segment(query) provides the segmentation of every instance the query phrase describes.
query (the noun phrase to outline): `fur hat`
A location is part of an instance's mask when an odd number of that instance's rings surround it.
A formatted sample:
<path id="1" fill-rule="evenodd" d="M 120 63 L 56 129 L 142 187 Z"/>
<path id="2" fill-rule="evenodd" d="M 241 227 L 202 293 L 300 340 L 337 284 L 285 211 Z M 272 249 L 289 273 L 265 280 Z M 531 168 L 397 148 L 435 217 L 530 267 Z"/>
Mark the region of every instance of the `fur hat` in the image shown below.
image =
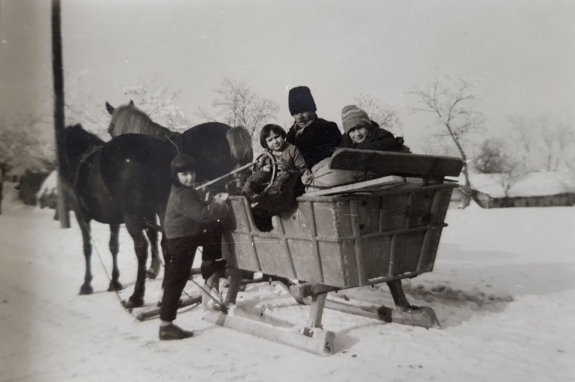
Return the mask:
<path id="1" fill-rule="evenodd" d="M 370 129 L 372 125 L 370 119 L 365 111 L 358 107 L 354 105 L 347 105 L 342 110 L 342 122 L 345 133 L 348 134 L 350 130 L 356 127 L 362 126 Z"/>
<path id="2" fill-rule="evenodd" d="M 171 162 L 172 177 L 177 179 L 177 173 L 187 171 L 196 171 L 196 163 L 194 159 L 190 156 L 185 154 L 178 154 Z"/>
<path id="3" fill-rule="evenodd" d="M 289 103 L 289 108 L 291 115 L 294 115 L 303 112 L 313 112 L 317 111 L 316 105 L 312 96 L 309 88 L 305 86 L 298 86 L 290 90 L 288 99 Z"/>

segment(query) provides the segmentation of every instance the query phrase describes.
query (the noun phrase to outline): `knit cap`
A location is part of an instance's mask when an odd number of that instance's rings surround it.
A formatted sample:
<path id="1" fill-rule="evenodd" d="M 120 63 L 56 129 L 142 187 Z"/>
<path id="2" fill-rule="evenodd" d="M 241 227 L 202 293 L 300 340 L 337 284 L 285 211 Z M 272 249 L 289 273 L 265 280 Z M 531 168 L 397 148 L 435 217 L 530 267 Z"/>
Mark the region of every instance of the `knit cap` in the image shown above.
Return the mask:
<path id="1" fill-rule="evenodd" d="M 290 90 L 288 98 L 289 108 L 291 115 L 294 115 L 303 112 L 313 112 L 317 111 L 316 105 L 312 96 L 309 88 L 305 86 L 298 86 Z"/>
<path id="2" fill-rule="evenodd" d="M 196 171 L 196 163 L 194 159 L 190 156 L 185 154 L 179 154 L 172 160 L 171 164 L 172 176 L 175 177 L 177 173 L 181 172 L 190 171 Z"/>
<path id="3" fill-rule="evenodd" d="M 371 121 L 366 112 L 360 108 L 354 105 L 347 105 L 342 110 L 342 122 L 344 130 L 346 134 L 352 129 L 360 126 L 365 127 L 369 129 L 371 126 Z"/>

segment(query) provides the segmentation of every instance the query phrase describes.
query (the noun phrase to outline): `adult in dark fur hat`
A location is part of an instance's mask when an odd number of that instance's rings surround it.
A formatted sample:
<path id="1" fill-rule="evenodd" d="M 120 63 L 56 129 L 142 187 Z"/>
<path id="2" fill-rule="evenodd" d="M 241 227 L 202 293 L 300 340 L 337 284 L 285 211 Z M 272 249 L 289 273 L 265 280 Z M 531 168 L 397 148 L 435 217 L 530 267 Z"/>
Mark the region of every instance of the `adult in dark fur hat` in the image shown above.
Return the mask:
<path id="1" fill-rule="evenodd" d="M 160 316 L 161 321 L 159 333 L 160 340 L 171 340 L 188 338 L 192 336 L 192 332 L 184 330 L 171 322 L 176 319 L 178 305 L 181 294 L 189 278 L 195 254 L 198 246 L 204 246 L 204 251 L 210 240 L 220 240 L 222 230 L 220 221 L 225 215 L 227 194 L 217 194 L 210 203 L 203 201 L 194 187 L 196 176 L 196 162 L 192 157 L 184 154 L 178 154 L 171 163 L 172 173 L 172 187 L 164 221 L 164 231 L 167 241 L 164 287 Z"/>
<path id="2" fill-rule="evenodd" d="M 287 134 L 287 142 L 296 146 L 303 156 L 306 162 L 307 168 L 311 169 L 312 167 L 323 159 L 331 156 L 335 150 L 340 144 L 342 137 L 341 133 L 336 123 L 319 118 L 316 113 L 317 109 L 316 105 L 309 88 L 305 86 L 298 86 L 290 90 L 288 99 L 290 112 L 294 119 L 294 123 Z"/>

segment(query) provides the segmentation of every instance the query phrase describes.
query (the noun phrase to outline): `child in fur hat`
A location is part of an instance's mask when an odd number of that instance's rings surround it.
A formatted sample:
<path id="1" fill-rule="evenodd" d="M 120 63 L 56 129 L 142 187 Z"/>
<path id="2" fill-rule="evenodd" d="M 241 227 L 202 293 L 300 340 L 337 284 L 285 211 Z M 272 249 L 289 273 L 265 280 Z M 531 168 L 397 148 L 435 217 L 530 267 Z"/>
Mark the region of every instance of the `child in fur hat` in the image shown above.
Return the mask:
<path id="1" fill-rule="evenodd" d="M 347 105 L 342 110 L 342 122 L 345 133 L 339 148 L 347 148 L 382 151 L 387 151 L 410 152 L 409 148 L 403 145 L 403 137 L 396 137 L 390 132 L 382 128 L 375 122 L 370 119 L 365 111 L 354 105 Z"/>
<path id="2" fill-rule="evenodd" d="M 181 294 L 189 278 L 196 250 L 200 246 L 206 246 L 210 240 L 219 240 L 222 229 L 220 221 L 224 218 L 226 211 L 226 201 L 229 194 L 216 194 L 211 203 L 203 202 L 194 187 L 196 176 L 196 164 L 193 158 L 184 154 L 178 154 L 171 163 L 172 173 L 172 187 L 168 202 L 164 223 L 164 233 L 167 238 L 167 251 L 160 317 L 161 321 L 159 332 L 159 340 L 171 340 L 188 338 L 192 336 L 193 332 L 184 330 L 171 322 L 176 319 L 178 305 Z"/>

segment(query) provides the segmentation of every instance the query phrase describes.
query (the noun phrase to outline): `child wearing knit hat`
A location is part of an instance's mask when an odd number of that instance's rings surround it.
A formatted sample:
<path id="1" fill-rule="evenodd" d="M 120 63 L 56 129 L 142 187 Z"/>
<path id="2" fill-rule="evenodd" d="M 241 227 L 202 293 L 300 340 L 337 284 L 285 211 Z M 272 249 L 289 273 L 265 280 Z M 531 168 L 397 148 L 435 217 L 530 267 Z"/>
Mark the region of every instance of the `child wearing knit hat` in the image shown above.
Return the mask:
<path id="1" fill-rule="evenodd" d="M 404 146 L 402 137 L 396 137 L 390 132 L 382 128 L 375 122 L 371 120 L 366 112 L 360 108 L 354 105 L 347 105 L 342 110 L 342 122 L 345 133 L 339 148 L 347 148 L 382 151 L 391 151 L 410 152 L 408 147 Z"/>

